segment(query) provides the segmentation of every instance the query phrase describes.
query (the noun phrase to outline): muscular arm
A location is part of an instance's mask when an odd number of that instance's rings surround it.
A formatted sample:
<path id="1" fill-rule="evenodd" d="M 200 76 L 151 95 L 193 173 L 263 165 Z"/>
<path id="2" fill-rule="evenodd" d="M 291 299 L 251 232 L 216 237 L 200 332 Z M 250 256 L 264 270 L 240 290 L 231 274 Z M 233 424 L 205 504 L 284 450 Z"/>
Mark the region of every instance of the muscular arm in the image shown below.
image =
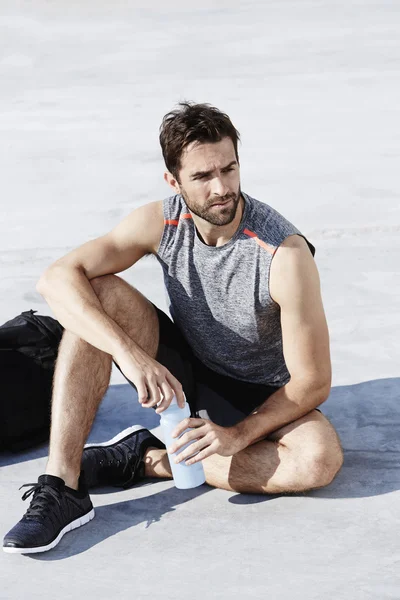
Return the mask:
<path id="1" fill-rule="evenodd" d="M 127 269 L 147 254 L 156 252 L 162 234 L 164 223 L 162 202 L 154 202 L 136 209 L 111 231 L 107 234 L 84 244 L 55 262 L 44 272 L 37 285 L 38 292 L 42 294 L 58 319 L 64 327 L 99 349 L 114 356 L 117 350 L 132 349 L 133 342 L 123 331 L 105 312 L 89 281 L 102 275 L 119 273 Z"/>
<path id="2" fill-rule="evenodd" d="M 329 395 L 331 383 L 331 369 L 328 330 L 321 298 L 319 276 L 315 262 L 304 239 L 296 235 L 286 239 L 278 249 L 272 261 L 270 279 L 270 292 L 272 297 L 280 306 L 284 358 L 291 377 L 289 382 L 273 394 L 255 411 L 234 428 L 244 447 L 266 437 L 270 433 L 303 416 L 325 401 Z"/>

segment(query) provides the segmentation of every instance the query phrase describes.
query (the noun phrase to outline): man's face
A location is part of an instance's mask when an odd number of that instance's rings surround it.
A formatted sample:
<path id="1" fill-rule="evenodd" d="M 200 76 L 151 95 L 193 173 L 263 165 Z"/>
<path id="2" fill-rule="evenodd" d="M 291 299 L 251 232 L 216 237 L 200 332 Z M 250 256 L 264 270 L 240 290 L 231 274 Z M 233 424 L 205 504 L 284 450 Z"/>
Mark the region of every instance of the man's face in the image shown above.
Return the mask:
<path id="1" fill-rule="evenodd" d="M 191 212 L 213 225 L 220 226 L 226 225 L 232 222 L 235 216 L 240 199 L 240 177 L 239 166 L 232 141 L 229 137 L 225 137 L 218 143 L 192 143 L 185 150 L 181 159 L 181 169 L 179 173 L 180 181 L 177 186 Z"/>

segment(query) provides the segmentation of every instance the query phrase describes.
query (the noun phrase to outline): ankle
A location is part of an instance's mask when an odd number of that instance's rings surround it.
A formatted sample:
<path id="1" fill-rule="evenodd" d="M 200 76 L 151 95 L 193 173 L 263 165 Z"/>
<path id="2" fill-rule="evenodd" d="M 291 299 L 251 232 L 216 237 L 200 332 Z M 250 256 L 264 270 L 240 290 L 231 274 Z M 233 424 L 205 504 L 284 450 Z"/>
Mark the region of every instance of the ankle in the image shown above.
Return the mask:
<path id="1" fill-rule="evenodd" d="M 55 476 L 60 478 L 64 480 L 66 486 L 75 490 L 78 490 L 79 484 L 80 469 L 78 470 L 63 466 L 59 464 L 53 463 L 49 459 L 45 472 L 46 474 Z"/>
<path id="2" fill-rule="evenodd" d="M 145 468 L 145 477 L 171 478 L 172 475 L 166 450 L 162 449 L 154 448 L 149 448 L 146 453 L 144 458 Z"/>

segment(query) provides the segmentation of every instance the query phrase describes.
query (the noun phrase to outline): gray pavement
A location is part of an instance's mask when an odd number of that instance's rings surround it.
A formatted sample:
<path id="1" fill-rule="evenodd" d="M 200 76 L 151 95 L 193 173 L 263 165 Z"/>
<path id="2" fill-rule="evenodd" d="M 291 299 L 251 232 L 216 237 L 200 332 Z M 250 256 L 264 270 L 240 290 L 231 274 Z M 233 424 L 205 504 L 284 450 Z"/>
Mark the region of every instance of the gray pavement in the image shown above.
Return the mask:
<path id="1" fill-rule="evenodd" d="M 45 267 L 72 248 L 111 229 L 136 206 L 170 194 L 162 180 L 163 164 L 157 138 L 161 118 L 180 98 L 207 101 L 228 112 L 241 134 L 242 189 L 275 207 L 305 233 L 317 248 L 317 261 L 331 337 L 334 388 L 322 409 L 338 430 L 345 450 L 345 466 L 331 486 L 308 494 L 270 497 L 241 495 L 204 487 L 190 491 L 178 491 L 170 481 L 149 482 L 127 491 L 101 490 L 92 496 L 97 517 L 86 526 L 67 535 L 53 552 L 29 557 L 0 554 L 0 599 L 71 597 L 104 598 L 237 598 L 383 600 L 400 598 L 398 531 L 400 427 L 399 261 L 400 251 L 399 116 L 400 96 L 399 63 L 400 6 L 397 2 L 270 1 L 186 3 L 90 2 L 0 2 L 0 271 L 0 322 L 32 307 L 44 315 L 52 312 L 35 290 L 35 283 Z M 0 530 L 4 534 L 26 510 L 18 486 L 35 480 L 45 467 L 47 446 L 21 454 L 0 456 Z M 132 423 L 141 423 L 159 432 L 156 414 L 139 407 L 133 392 L 115 372 L 90 436 L 91 441 L 105 441 Z M 121 275 L 165 310 L 161 273 L 155 261 L 147 258 Z"/>

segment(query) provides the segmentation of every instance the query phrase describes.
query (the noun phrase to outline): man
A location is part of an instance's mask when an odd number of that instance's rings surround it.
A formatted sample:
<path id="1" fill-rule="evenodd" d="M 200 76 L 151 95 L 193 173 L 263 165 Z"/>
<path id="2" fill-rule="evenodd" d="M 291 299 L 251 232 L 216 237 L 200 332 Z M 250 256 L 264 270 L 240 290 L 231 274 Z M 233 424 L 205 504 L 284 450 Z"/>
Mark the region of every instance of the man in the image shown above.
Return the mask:
<path id="1" fill-rule="evenodd" d="M 49 456 L 46 472 L 23 496 L 33 496 L 25 517 L 5 536 L 4 549 L 10 552 L 40 552 L 54 547 L 65 532 L 89 521 L 95 515 L 86 487 L 107 483 L 128 487 L 143 477 L 171 477 L 166 448 L 150 431 L 134 427 L 105 444 L 82 451 L 98 407 L 109 385 L 112 360 L 137 390 L 140 404 L 159 413 L 166 410 L 175 394 L 181 407 L 188 400 L 192 416 L 175 429 L 176 441 L 168 451 L 175 454 L 175 461 L 203 462 L 208 485 L 244 493 L 278 493 L 302 491 L 328 485 L 340 469 L 343 459 L 339 440 L 329 421 L 316 409 L 330 395 L 331 375 L 328 331 L 321 299 L 319 277 L 313 257 L 315 249 L 290 222 L 268 205 L 255 200 L 241 190 L 237 144 L 239 135 L 227 115 L 206 104 L 181 103 L 178 109 L 166 115 L 161 126 L 160 141 L 167 170 L 164 177 L 175 193 L 172 197 L 137 208 L 108 234 L 85 244 L 49 266 L 36 286 L 65 328 L 55 371 Z M 173 321 L 117 275 L 149 253 L 157 257 L 163 270 Z M 195 440 L 188 450 L 181 449 L 190 440 Z M 81 460 L 87 484 L 81 476 Z M 188 426 L 192 430 L 179 437 Z"/>

